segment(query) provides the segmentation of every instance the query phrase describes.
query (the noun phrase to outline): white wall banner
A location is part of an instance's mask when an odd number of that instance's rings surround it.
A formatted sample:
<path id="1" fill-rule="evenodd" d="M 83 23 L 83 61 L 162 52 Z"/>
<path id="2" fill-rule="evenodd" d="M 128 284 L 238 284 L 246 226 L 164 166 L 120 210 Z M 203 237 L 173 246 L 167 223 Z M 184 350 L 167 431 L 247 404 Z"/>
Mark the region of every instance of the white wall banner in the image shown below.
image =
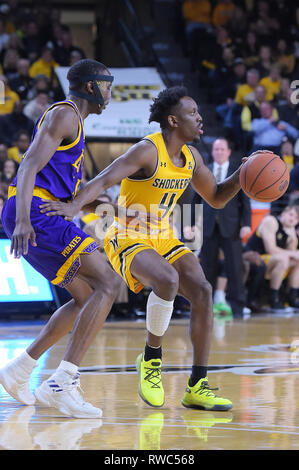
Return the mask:
<path id="1" fill-rule="evenodd" d="M 114 77 L 111 101 L 101 115 L 89 115 L 84 123 L 85 134 L 87 138 L 141 138 L 147 134 L 159 131 L 160 127 L 158 123 L 154 123 L 148 124 L 149 110 L 152 101 L 165 86 L 159 74 L 155 68 L 113 68 L 109 70 Z M 68 67 L 57 67 L 55 70 L 60 83 L 65 94 L 67 95 L 69 87 L 67 77 Z"/>

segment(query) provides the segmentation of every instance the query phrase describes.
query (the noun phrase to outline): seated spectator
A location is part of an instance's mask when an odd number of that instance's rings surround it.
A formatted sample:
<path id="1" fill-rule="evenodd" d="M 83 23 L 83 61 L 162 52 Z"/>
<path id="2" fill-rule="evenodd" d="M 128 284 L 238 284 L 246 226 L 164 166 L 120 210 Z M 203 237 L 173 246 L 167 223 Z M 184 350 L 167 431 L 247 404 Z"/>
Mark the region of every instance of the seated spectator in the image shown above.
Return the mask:
<path id="1" fill-rule="evenodd" d="M 42 47 L 41 36 L 39 33 L 39 28 L 37 22 L 32 19 L 28 21 L 26 19 L 25 24 L 23 42 L 26 52 L 31 63 L 37 60 L 41 53 Z"/>
<path id="2" fill-rule="evenodd" d="M 20 96 L 21 100 L 26 100 L 27 98 L 28 91 L 32 83 L 32 80 L 29 75 L 29 70 L 30 64 L 29 60 L 24 58 L 20 58 L 17 63 L 17 72 L 14 78 L 10 80 L 10 88 L 14 91 Z"/>
<path id="3" fill-rule="evenodd" d="M 281 68 L 281 73 L 283 77 L 289 77 L 294 72 L 296 63 L 296 59 L 292 45 L 285 39 L 281 38 L 278 42 L 276 47 L 277 53 L 277 62 Z"/>
<path id="4" fill-rule="evenodd" d="M 16 136 L 15 141 L 15 145 L 12 147 L 8 149 L 8 157 L 9 159 L 13 159 L 15 161 L 19 164 L 21 161 L 24 154 L 27 150 L 30 144 L 31 138 L 31 137 L 26 131 L 22 130 L 21 129 Z"/>
<path id="5" fill-rule="evenodd" d="M 295 157 L 293 143 L 286 138 L 285 138 L 281 146 L 281 149 L 280 154 L 287 166 L 289 171 L 290 172 L 297 163 L 298 158 Z"/>
<path id="6" fill-rule="evenodd" d="M 55 96 L 51 87 L 51 82 L 49 78 L 42 74 L 38 74 L 34 79 L 32 83 L 32 87 L 30 88 L 28 92 L 27 99 L 29 101 L 35 98 L 39 92 L 48 92 L 49 96 L 52 98 Z"/>
<path id="7" fill-rule="evenodd" d="M 20 58 L 27 58 L 27 54 L 23 44 L 21 38 L 16 32 L 12 32 L 14 33 L 10 34 L 9 39 L 5 47 L 2 51 L 1 56 L 2 61 L 4 56 L 4 55 L 7 49 L 11 49 L 15 50 L 19 57 Z"/>
<path id="8" fill-rule="evenodd" d="M 270 2 L 263 0 L 259 0 L 257 3 L 257 7 L 250 20 L 255 32 L 260 36 L 262 41 L 266 43 L 267 41 L 269 42 L 273 41 L 273 37 L 278 34 L 280 27 L 279 21 L 275 17 L 271 16 L 272 8 L 270 11 Z"/>
<path id="9" fill-rule="evenodd" d="M 64 26 L 62 29 L 62 32 L 60 40 L 60 44 L 55 47 L 53 54 L 57 63 L 62 66 L 70 66 L 71 58 L 71 53 L 76 51 L 80 54 L 82 58 L 84 58 L 84 54 L 83 50 L 73 45 L 73 42 L 71 32 L 68 27 Z"/>
<path id="10" fill-rule="evenodd" d="M 185 29 L 187 35 L 191 33 L 193 29 L 205 29 L 211 25 L 211 5 L 210 1 L 206 0 L 184 0 L 182 7 L 182 15 L 185 22 Z"/>
<path id="11" fill-rule="evenodd" d="M 71 66 L 75 63 L 85 58 L 85 55 L 80 50 L 76 49 L 72 51 L 70 55 L 70 63 L 69 65 Z"/>
<path id="12" fill-rule="evenodd" d="M 276 98 L 277 106 L 283 105 L 287 103 L 288 101 L 288 96 L 290 88 L 290 79 L 288 78 L 282 78 L 281 81 L 280 89 L 279 93 Z"/>
<path id="13" fill-rule="evenodd" d="M 270 307 L 273 312 L 282 312 L 286 311 L 284 304 L 280 298 L 280 290 L 284 279 L 287 277 L 289 286 L 288 299 L 289 306 L 298 309 L 299 305 L 297 298 L 299 267 L 298 237 L 295 228 L 299 222 L 299 206 L 287 206 L 278 217 L 268 214 L 248 240 L 244 251 L 254 251 L 259 253 L 266 264 L 266 270 L 265 277 L 269 280 L 270 286 Z"/>
<path id="14" fill-rule="evenodd" d="M 226 27 L 232 40 L 232 42 L 238 51 L 238 55 L 241 55 L 239 51 L 243 44 L 244 38 L 244 33 L 247 29 L 247 16 L 245 12 L 241 7 L 236 5 L 231 16 L 226 25 Z"/>
<path id="15" fill-rule="evenodd" d="M 259 59 L 259 48 L 258 43 L 257 36 L 255 32 L 249 30 L 246 35 L 245 39 L 245 43 L 241 46 L 242 55 L 245 65 L 249 67 L 254 67 L 258 61 Z"/>
<path id="16" fill-rule="evenodd" d="M 262 78 L 269 75 L 271 67 L 273 63 L 272 55 L 272 51 L 271 47 L 266 45 L 262 45 L 259 50 L 258 62 L 255 64 L 255 68 L 259 71 L 260 77 Z"/>
<path id="17" fill-rule="evenodd" d="M 12 113 L 0 116 L 0 132 L 2 136 L 2 140 L 9 146 L 11 146 L 16 135 L 20 130 L 26 131 L 30 135 L 32 134 L 34 126 L 34 122 L 23 113 L 24 106 L 21 101 L 17 101 L 14 105 Z"/>
<path id="18" fill-rule="evenodd" d="M 28 102 L 25 106 L 23 111 L 25 115 L 35 123 L 36 121 L 41 115 L 50 105 L 50 100 L 48 92 L 40 91 L 35 98 Z"/>
<path id="19" fill-rule="evenodd" d="M 34 122 L 38 121 L 37 120 L 41 115 L 51 104 L 50 100 L 49 95 L 46 91 L 39 91 L 36 97 L 32 100 L 28 102 L 24 108 L 24 112 L 25 116 L 26 116 Z"/>
<path id="20" fill-rule="evenodd" d="M 5 18 L 0 16 L 0 53 L 6 45 L 9 39 L 9 35 L 5 30 Z"/>
<path id="21" fill-rule="evenodd" d="M 281 80 L 280 69 L 278 65 L 277 64 L 273 64 L 270 69 L 270 71 L 269 76 L 265 77 L 260 80 L 260 85 L 264 86 L 266 88 L 267 92 L 266 99 L 267 101 L 271 101 L 275 100 L 278 95 L 280 90 Z"/>
<path id="22" fill-rule="evenodd" d="M 3 82 L 4 86 L 4 103 L 0 105 L 0 115 L 10 114 L 13 111 L 14 105 L 17 101 L 20 101 L 20 97 L 15 92 L 11 90 L 8 84 L 8 80 L 6 76 L 2 75 L 0 77 L 0 81 Z"/>
<path id="23" fill-rule="evenodd" d="M 247 105 L 255 100 L 255 90 L 259 83 L 260 76 L 258 71 L 255 69 L 250 69 L 247 71 L 246 78 L 246 83 L 242 85 L 240 85 L 237 91 L 235 96 L 235 100 L 236 104 L 243 106 Z"/>
<path id="24" fill-rule="evenodd" d="M 0 192 L 0 230 L 4 229 L 3 228 L 2 221 L 2 212 L 6 199 L 6 197 L 2 194 Z"/>
<path id="25" fill-rule="evenodd" d="M 202 49 L 205 49 L 206 43 L 210 40 L 210 36 L 213 31 L 211 23 L 211 4 L 209 0 L 184 0 L 182 7 L 182 15 L 185 26 L 185 32 L 187 52 L 191 59 L 193 68 L 196 68 L 196 64 L 201 58 Z M 202 44 L 199 52 L 198 43 Z"/>
<path id="26" fill-rule="evenodd" d="M 263 102 L 267 101 L 266 96 L 267 98 L 267 92 L 266 88 L 262 85 L 258 85 L 254 91 L 255 99 L 253 102 L 243 107 L 241 114 L 241 126 L 243 131 L 251 131 L 252 120 L 257 118 L 261 118 L 261 114 L 260 107 Z M 273 112 L 272 114 L 273 118 L 278 119 L 278 113 L 276 109 L 277 108 L 273 108 Z"/>
<path id="27" fill-rule="evenodd" d="M 217 106 L 216 111 L 219 116 L 224 120 L 227 112 L 232 105 L 234 98 L 239 87 L 241 85 L 244 83 L 246 76 L 246 68 L 242 58 L 236 58 L 230 70 L 228 70 L 226 76 L 223 77 L 221 73 L 221 68 L 218 72 L 217 69 L 212 81 L 213 85 L 214 97 L 214 101 L 222 103 Z"/>
<path id="28" fill-rule="evenodd" d="M 4 162 L 8 159 L 8 148 L 5 142 L 0 142 L 0 176 L 2 175 L 3 167 Z"/>
<path id="29" fill-rule="evenodd" d="M 286 96 L 286 103 L 278 106 L 277 107 L 279 118 L 287 122 L 294 127 L 298 129 L 299 129 L 299 108 L 292 96 L 294 92 L 294 90 L 290 88 L 289 88 L 287 93 Z"/>
<path id="30" fill-rule="evenodd" d="M 1 182 L 8 183 L 6 184 L 11 184 L 13 181 L 17 173 L 18 167 L 18 165 L 14 160 L 8 159 L 3 163 L 3 169 L 1 177 Z"/>
<path id="31" fill-rule="evenodd" d="M 253 151 L 263 148 L 266 148 L 275 152 L 278 153 L 284 137 L 286 136 L 294 140 L 296 140 L 299 136 L 299 131 L 286 122 L 281 120 L 276 120 L 273 116 L 273 108 L 270 102 L 265 102 L 260 105 L 261 117 L 252 121 L 253 143 Z"/>
<path id="32" fill-rule="evenodd" d="M 231 20 L 236 9 L 236 5 L 230 0 L 219 0 L 213 11 L 212 18 L 212 22 L 213 24 L 216 28 L 226 26 L 229 21 Z"/>
<path id="33" fill-rule="evenodd" d="M 3 63 L 3 71 L 9 82 L 14 78 L 17 76 L 17 64 L 19 59 L 19 55 L 15 49 L 7 49 L 4 54 Z"/>
<path id="34" fill-rule="evenodd" d="M 29 73 L 30 77 L 34 78 L 38 75 L 42 74 L 49 78 L 53 83 L 54 75 L 54 68 L 58 66 L 59 64 L 54 60 L 53 53 L 52 49 L 48 47 L 45 47 L 42 52 L 41 57 L 32 64 L 29 70 Z"/>

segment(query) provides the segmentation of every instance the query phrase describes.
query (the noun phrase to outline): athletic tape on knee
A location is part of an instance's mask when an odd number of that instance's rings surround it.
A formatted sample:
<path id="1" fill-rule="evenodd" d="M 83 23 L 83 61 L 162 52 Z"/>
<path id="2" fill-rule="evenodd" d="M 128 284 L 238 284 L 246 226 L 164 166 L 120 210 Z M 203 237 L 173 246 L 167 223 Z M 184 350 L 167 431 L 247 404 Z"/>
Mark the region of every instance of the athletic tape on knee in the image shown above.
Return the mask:
<path id="1" fill-rule="evenodd" d="M 148 297 L 146 313 L 146 324 L 147 330 L 151 333 L 156 336 L 163 336 L 167 329 L 172 315 L 174 301 L 167 301 L 160 298 L 152 291 Z"/>

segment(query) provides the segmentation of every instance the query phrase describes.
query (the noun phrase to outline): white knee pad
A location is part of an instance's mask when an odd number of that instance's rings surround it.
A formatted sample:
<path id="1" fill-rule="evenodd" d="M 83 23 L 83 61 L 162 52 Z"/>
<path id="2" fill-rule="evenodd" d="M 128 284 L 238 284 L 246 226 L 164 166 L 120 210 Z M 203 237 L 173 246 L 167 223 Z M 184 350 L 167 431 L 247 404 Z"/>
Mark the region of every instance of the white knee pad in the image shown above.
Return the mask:
<path id="1" fill-rule="evenodd" d="M 167 301 L 159 297 L 152 291 L 149 296 L 147 303 L 146 320 L 146 324 L 147 330 L 151 333 L 156 336 L 163 336 L 167 329 L 172 315 L 173 309 L 174 300 L 170 301 Z"/>

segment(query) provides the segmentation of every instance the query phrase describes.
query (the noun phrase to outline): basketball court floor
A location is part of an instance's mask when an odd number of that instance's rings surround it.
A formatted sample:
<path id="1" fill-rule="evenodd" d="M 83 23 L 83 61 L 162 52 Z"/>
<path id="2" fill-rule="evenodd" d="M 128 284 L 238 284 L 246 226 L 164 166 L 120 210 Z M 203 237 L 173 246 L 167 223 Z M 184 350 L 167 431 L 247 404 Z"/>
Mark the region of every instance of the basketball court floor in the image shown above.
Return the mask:
<path id="1" fill-rule="evenodd" d="M 192 355 L 188 334 L 188 320 L 173 320 L 165 336 L 163 360 L 163 380 L 166 396 L 165 406 L 160 409 L 149 408 L 139 397 L 137 391 L 137 375 L 134 364 L 136 356 L 143 350 L 145 334 L 143 321 L 108 321 L 86 355 L 80 369 L 84 399 L 103 409 L 103 420 L 95 420 L 66 418 L 53 409 L 37 406 L 22 406 L 8 395 L 0 385 L 0 450 L 7 450 L 188 450 L 299 450 L 299 348 L 299 314 L 277 315 L 254 315 L 246 320 L 215 320 L 214 335 L 209 370 L 209 382 L 212 387 L 219 387 L 219 395 L 232 399 L 234 406 L 230 412 L 211 412 L 185 409 L 180 403 L 192 364 Z M 36 336 L 41 326 L 41 322 L 14 321 L 0 324 L 0 365 L 21 353 Z M 66 337 L 39 359 L 30 385 L 33 389 L 55 369 L 60 362 L 68 338 Z"/>

